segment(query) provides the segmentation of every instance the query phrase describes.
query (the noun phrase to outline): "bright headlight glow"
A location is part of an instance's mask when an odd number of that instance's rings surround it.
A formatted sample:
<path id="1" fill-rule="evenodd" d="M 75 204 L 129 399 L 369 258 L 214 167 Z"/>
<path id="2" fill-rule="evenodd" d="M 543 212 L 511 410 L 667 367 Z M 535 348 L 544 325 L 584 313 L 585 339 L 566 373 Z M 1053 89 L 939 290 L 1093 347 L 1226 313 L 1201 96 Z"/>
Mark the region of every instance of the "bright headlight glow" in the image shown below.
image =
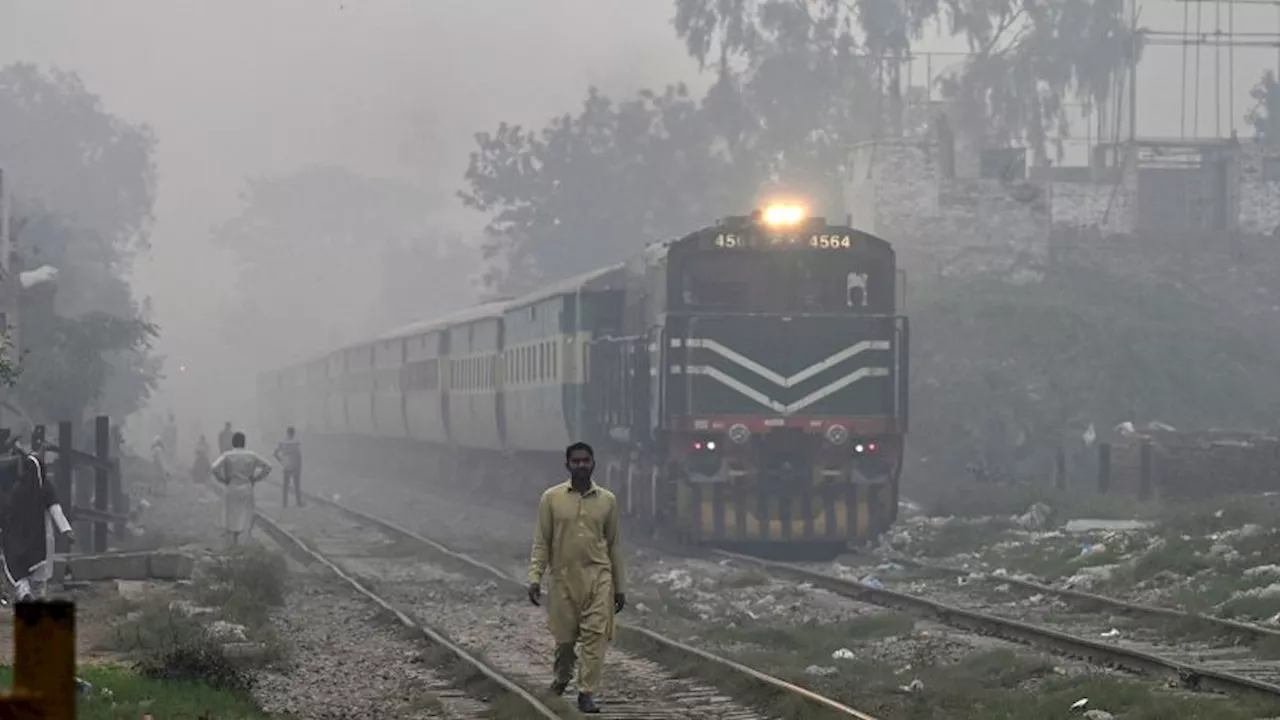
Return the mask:
<path id="1" fill-rule="evenodd" d="M 795 204 L 773 204 L 764 208 L 761 215 L 761 219 L 764 224 L 771 227 L 779 227 L 795 225 L 800 223 L 807 217 L 807 210 L 803 206 Z"/>

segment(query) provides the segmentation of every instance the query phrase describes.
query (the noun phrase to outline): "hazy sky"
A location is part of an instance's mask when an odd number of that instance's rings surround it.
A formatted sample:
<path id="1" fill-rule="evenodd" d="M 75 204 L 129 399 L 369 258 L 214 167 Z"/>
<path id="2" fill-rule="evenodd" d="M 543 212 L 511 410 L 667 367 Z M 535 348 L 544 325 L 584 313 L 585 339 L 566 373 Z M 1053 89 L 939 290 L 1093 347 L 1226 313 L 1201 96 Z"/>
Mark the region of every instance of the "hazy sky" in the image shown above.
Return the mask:
<path id="1" fill-rule="evenodd" d="M 162 347 L 176 365 L 196 352 L 228 284 L 229 261 L 207 242 L 209 227 L 233 213 L 246 175 L 287 171 L 308 163 L 338 163 L 364 173 L 413 181 L 431 192 L 448 193 L 459 186 L 472 133 L 506 119 L 541 125 L 550 115 L 575 108 L 590 81 L 616 93 L 693 77 L 695 71 L 670 27 L 672 4 L 667 0 L 0 0 L 0 65 L 20 59 L 76 71 L 114 114 L 151 124 L 158 137 L 159 196 L 152 254 L 137 266 L 137 290 L 152 297 L 165 332 Z M 1182 51 L 1153 47 L 1140 72 L 1140 133 L 1148 135 L 1178 135 Z M 1275 66 L 1275 49 L 1236 51 L 1235 108 L 1224 116 L 1224 132 L 1248 107 L 1247 92 L 1265 66 Z M 1148 0 L 1142 11 L 1142 24 L 1174 31 L 1182 27 L 1183 5 L 1169 0 Z M 1201 131 L 1211 134 L 1215 51 L 1207 47 L 1201 54 Z M 1275 7 L 1242 6 L 1235 11 L 1237 30 L 1263 31 L 1277 28 Z M 1217 5 L 1201 3 L 1203 27 L 1210 29 Z M 964 49 L 958 42 L 932 42 L 932 49 Z M 1224 79 L 1229 62 L 1225 52 L 1221 57 Z"/>
<path id="2" fill-rule="evenodd" d="M 112 113 L 151 124 L 158 137 L 159 192 L 152 252 L 136 269 L 138 292 L 151 295 L 165 333 L 160 348 L 171 356 L 170 370 L 199 353 L 228 283 L 229 260 L 207 241 L 210 227 L 234 212 L 246 175 L 287 171 L 308 163 L 338 163 L 370 175 L 398 177 L 446 194 L 460 187 L 472 133 L 508 120 L 537 124 L 577 104 L 591 81 L 621 92 L 693 73 L 670 27 L 668 3 L 623 0 L 0 0 L 0 65 L 20 59 L 77 71 Z M 458 218 L 476 220 L 459 209 Z"/>

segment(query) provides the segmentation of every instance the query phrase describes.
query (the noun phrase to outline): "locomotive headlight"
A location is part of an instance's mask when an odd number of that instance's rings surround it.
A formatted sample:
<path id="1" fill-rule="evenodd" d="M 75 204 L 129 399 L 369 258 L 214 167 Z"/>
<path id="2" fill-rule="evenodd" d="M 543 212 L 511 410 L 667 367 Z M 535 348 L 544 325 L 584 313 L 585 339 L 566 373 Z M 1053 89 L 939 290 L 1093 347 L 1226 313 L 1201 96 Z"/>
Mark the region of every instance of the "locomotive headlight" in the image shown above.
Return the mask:
<path id="1" fill-rule="evenodd" d="M 799 224 L 807 217 L 807 211 L 803 206 L 795 204 L 773 204 L 764 208 L 761 215 L 761 221 L 768 227 L 787 227 Z"/>
<path id="2" fill-rule="evenodd" d="M 842 445 L 848 438 L 848 430 L 845 426 L 838 424 L 833 424 L 827 428 L 825 435 L 828 441 L 836 445 Z"/>
<path id="3" fill-rule="evenodd" d="M 731 441 L 736 444 L 743 444 L 747 442 L 750 436 L 750 431 L 746 425 L 739 423 L 731 426 L 728 430 L 728 435 Z"/>

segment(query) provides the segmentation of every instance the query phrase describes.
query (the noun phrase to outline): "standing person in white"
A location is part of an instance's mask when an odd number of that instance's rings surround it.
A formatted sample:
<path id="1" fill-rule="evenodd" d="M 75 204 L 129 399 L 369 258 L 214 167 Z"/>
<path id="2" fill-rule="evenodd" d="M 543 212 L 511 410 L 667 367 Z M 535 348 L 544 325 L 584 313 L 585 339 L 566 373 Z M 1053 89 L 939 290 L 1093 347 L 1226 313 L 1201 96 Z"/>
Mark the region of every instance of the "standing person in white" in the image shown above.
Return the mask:
<path id="1" fill-rule="evenodd" d="M 6 459 L 4 472 L 13 474 L 6 479 L 2 508 L 4 569 L 7 579 L 13 586 L 19 602 L 43 598 L 53 571 L 54 527 L 70 542 L 74 542 L 74 534 L 61 506 L 53 483 L 46 478 L 42 464 L 35 454 L 25 452 L 14 458 Z"/>
<path id="2" fill-rule="evenodd" d="M 242 533 L 247 536 L 251 530 L 255 515 L 254 485 L 267 477 L 272 471 L 271 466 L 256 453 L 245 448 L 245 435 L 241 432 L 234 432 L 231 442 L 232 448 L 219 456 L 211 466 L 211 476 L 225 486 L 223 501 L 223 524 L 230 546 L 237 545 Z"/>

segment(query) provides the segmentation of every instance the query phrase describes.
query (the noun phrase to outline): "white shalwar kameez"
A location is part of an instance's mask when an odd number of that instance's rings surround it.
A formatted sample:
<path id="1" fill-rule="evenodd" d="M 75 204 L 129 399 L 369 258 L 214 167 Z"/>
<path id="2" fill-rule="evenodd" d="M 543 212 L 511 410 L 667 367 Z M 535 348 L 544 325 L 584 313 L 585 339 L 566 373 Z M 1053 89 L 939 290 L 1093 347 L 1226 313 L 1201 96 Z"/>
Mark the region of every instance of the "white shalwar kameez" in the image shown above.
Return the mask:
<path id="1" fill-rule="evenodd" d="M 211 475 L 225 486 L 223 501 L 223 526 L 225 531 L 232 534 L 247 533 L 251 530 L 255 514 L 254 484 L 266 478 L 272 470 L 272 466 L 256 453 L 246 449 L 233 449 L 218 456 L 211 468 Z"/>

